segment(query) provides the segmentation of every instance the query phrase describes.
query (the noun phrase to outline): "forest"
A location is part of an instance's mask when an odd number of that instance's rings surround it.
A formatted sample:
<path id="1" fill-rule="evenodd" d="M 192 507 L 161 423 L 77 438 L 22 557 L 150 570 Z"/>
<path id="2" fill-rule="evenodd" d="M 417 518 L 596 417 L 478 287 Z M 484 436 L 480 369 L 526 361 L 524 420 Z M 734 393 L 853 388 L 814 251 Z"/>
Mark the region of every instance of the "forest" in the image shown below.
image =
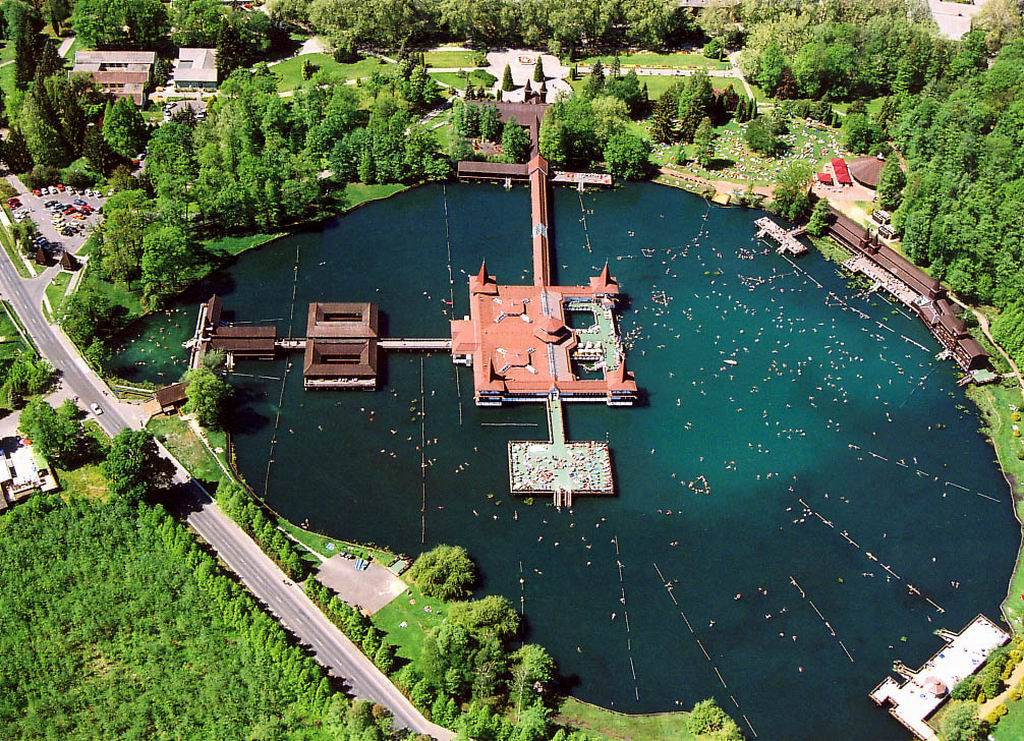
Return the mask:
<path id="1" fill-rule="evenodd" d="M 364 703 L 352 703 L 332 685 L 318 665 L 289 639 L 282 628 L 196 544 L 194 536 L 160 507 L 113 495 L 107 502 L 39 495 L 0 518 L 0 571 L 6 580 L 0 594 L 0 683 L 0 725 L 6 738 L 54 737 L 77 738 L 273 738 L 277 737 L 391 739 L 390 717 Z"/>

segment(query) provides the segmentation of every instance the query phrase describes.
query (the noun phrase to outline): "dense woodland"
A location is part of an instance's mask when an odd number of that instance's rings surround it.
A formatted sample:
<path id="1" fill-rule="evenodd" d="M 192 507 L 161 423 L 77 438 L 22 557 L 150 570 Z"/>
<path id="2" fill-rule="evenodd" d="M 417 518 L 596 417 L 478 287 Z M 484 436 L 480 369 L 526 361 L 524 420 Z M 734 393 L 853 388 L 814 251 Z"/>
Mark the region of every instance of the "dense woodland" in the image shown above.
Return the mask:
<path id="1" fill-rule="evenodd" d="M 392 737 L 390 717 L 363 703 L 352 703 L 335 689 L 315 662 L 291 642 L 281 627 L 197 545 L 193 535 L 160 508 L 115 495 L 105 504 L 74 497 L 69 503 L 55 496 L 38 496 L 0 518 L 0 570 L 4 575 L 4 589 L 0 591 L 0 680 L 6 690 L 0 695 L 0 725 L 6 737 L 129 738 L 177 737 L 238 738 L 276 738 L 286 735 L 319 738 L 383 739 Z"/>

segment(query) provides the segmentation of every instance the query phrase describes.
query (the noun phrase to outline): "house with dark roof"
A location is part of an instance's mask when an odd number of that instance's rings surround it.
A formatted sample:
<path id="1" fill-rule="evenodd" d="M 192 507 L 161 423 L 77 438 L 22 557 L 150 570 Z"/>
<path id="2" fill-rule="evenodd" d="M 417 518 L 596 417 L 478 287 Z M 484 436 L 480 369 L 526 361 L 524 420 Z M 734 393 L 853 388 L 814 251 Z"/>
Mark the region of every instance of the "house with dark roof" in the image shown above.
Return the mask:
<path id="1" fill-rule="evenodd" d="M 338 303 L 316 302 L 309 305 L 307 319 L 306 340 L 303 371 L 305 389 L 328 389 L 349 388 L 373 390 L 377 387 L 379 363 L 379 349 L 378 344 L 380 327 L 379 310 L 376 304 L 365 302 Z"/>

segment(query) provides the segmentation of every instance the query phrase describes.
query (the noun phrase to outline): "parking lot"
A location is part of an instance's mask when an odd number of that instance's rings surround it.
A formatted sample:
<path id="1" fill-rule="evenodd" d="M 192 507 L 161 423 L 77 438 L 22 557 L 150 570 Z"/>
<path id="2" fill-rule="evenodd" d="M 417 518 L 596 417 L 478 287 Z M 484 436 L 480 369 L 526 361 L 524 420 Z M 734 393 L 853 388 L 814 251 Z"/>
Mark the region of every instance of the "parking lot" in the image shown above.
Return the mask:
<path id="1" fill-rule="evenodd" d="M 7 201 L 17 222 L 32 220 L 38 232 L 36 245 L 43 248 L 51 259 L 58 259 L 64 250 L 76 254 L 100 219 L 99 214 L 107 195 L 91 190 L 84 191 L 68 187 L 53 186 L 35 191 L 22 192 Z"/>

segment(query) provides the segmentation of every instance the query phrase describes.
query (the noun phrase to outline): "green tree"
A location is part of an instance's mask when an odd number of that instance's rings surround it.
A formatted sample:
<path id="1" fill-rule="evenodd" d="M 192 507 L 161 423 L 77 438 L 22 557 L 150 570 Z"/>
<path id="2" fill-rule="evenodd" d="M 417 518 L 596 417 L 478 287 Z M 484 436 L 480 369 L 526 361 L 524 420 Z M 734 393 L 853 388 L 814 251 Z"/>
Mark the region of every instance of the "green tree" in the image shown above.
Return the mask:
<path id="1" fill-rule="evenodd" d="M 901 203 L 906 182 L 906 177 L 896 155 L 891 155 L 886 161 L 880 173 L 877 191 L 878 202 L 884 209 L 895 210 Z"/>
<path id="2" fill-rule="evenodd" d="M 104 139 L 113 151 L 126 158 L 132 158 L 145 149 L 147 134 L 145 122 L 136 106 L 127 98 L 119 98 L 112 105 L 108 104 L 103 120 L 102 133 Z"/>
<path id="3" fill-rule="evenodd" d="M 782 50 L 778 43 L 771 41 L 763 49 L 758 60 L 755 80 L 759 86 L 770 93 L 774 92 L 779 86 L 782 81 L 784 71 L 786 67 L 786 60 Z"/>
<path id="4" fill-rule="evenodd" d="M 160 0 L 122 0 L 116 3 L 105 0 L 76 0 L 71 17 L 71 24 L 80 42 L 87 48 L 116 49 L 135 49 L 144 50 L 157 48 L 164 40 L 169 30 L 169 21 L 166 8 Z"/>
<path id="5" fill-rule="evenodd" d="M 87 438 L 79 417 L 79 411 L 72 401 L 66 400 L 59 409 L 55 409 L 43 399 L 34 399 L 27 404 L 19 419 L 19 429 L 27 438 L 31 439 L 34 447 L 53 465 L 69 468 L 76 464 L 87 450 Z"/>
<path id="6" fill-rule="evenodd" d="M 538 83 L 545 80 L 543 65 L 543 59 L 542 55 L 538 55 L 537 59 L 534 66 L 533 75 L 533 81 Z"/>
<path id="7" fill-rule="evenodd" d="M 179 225 L 161 224 L 148 229 L 144 235 L 143 240 L 141 263 L 141 280 L 144 299 L 149 306 L 159 306 L 164 300 L 177 294 L 190 283 L 194 275 L 193 266 L 194 258 L 188 233 Z"/>
<path id="8" fill-rule="evenodd" d="M 775 156 L 781 154 L 785 147 L 784 142 L 772 133 L 764 117 L 760 116 L 750 121 L 745 132 L 745 140 L 749 148 L 753 151 L 766 156 Z"/>
<path id="9" fill-rule="evenodd" d="M 525 127 L 518 125 L 514 117 L 510 118 L 503 127 L 502 138 L 503 160 L 510 163 L 525 163 L 529 156 L 531 144 L 530 136 Z"/>
<path id="10" fill-rule="evenodd" d="M 771 207 L 777 212 L 790 221 L 797 221 L 804 217 L 810 208 L 809 184 L 812 172 L 809 166 L 802 162 L 794 162 L 781 172 L 774 186 Z"/>
<path id="11" fill-rule="evenodd" d="M 221 19 L 224 13 L 224 5 L 218 0 L 172 0 L 170 17 L 173 30 L 171 40 L 176 46 L 197 47 L 214 47 L 217 42 L 217 37 Z"/>
<path id="12" fill-rule="evenodd" d="M 611 173 L 617 177 L 629 180 L 638 180 L 646 176 L 649 165 L 651 146 L 648 141 L 631 132 L 624 131 L 613 135 L 609 140 L 604 150 L 604 159 Z"/>
<path id="13" fill-rule="evenodd" d="M 188 385 L 185 390 L 186 401 L 184 408 L 185 414 L 194 416 L 201 426 L 211 429 L 220 429 L 223 423 L 224 408 L 232 393 L 230 384 L 224 381 L 207 367 L 199 367 L 185 374 L 184 382 Z"/>
<path id="14" fill-rule="evenodd" d="M 694 136 L 694 141 L 695 159 L 701 167 L 708 168 L 714 159 L 716 135 L 710 119 L 711 118 L 705 117 L 697 129 Z"/>
<path id="15" fill-rule="evenodd" d="M 650 129 L 652 138 L 658 143 L 670 143 L 676 141 L 678 137 L 676 127 L 677 106 L 675 100 L 663 95 L 654 105 Z"/>
<path id="16" fill-rule="evenodd" d="M 501 128 L 500 115 L 496 107 L 492 105 L 485 105 L 480 108 L 479 117 L 479 130 L 481 138 L 490 141 L 497 141 Z"/>
<path id="17" fill-rule="evenodd" d="M 505 92 L 511 92 L 514 88 L 513 80 L 510 65 L 506 64 L 503 73 L 502 77 L 501 90 Z"/>
<path id="18" fill-rule="evenodd" d="M 99 255 L 103 271 L 111 280 L 127 284 L 140 275 L 145 235 L 151 219 L 152 203 L 143 190 L 131 190 L 115 193 L 104 206 L 105 219 L 99 231 L 100 244 Z"/>
<path id="19" fill-rule="evenodd" d="M 124 429 L 114 437 L 101 468 L 108 483 L 108 489 L 113 496 L 123 498 L 131 502 L 139 502 L 150 492 L 167 488 L 170 484 L 174 466 L 160 456 L 152 435 L 146 430 Z"/>
<path id="20" fill-rule="evenodd" d="M 851 113 L 845 117 L 843 128 L 844 142 L 847 149 L 859 153 L 870 153 L 876 151 L 877 146 L 884 141 L 884 134 L 876 123 L 863 113 Z"/>
<path id="21" fill-rule="evenodd" d="M 983 737 L 980 722 L 977 715 L 977 706 L 974 702 L 956 701 L 951 701 L 940 722 L 939 731 L 940 738 L 944 741 L 977 741 Z"/>
<path id="22" fill-rule="evenodd" d="M 824 199 L 819 199 L 815 203 L 806 227 L 807 232 L 813 236 L 818 237 L 822 236 L 826 231 L 831 214 L 828 201 Z"/>
<path id="23" fill-rule="evenodd" d="M 592 97 L 600 95 L 604 88 L 605 84 L 605 75 L 603 65 L 600 59 L 596 59 L 591 68 L 591 73 L 587 79 L 585 90 L 586 94 Z"/>
<path id="24" fill-rule="evenodd" d="M 26 172 L 32 168 L 33 162 L 24 136 L 19 128 L 11 127 L 7 142 L 3 142 L 3 159 L 11 171 L 15 173 L 21 173 Z"/>
<path id="25" fill-rule="evenodd" d="M 409 577 L 426 595 L 445 600 L 460 599 L 468 596 L 477 579 L 476 568 L 465 549 L 460 546 L 440 545 L 421 554 L 415 561 L 409 572 Z"/>
<path id="26" fill-rule="evenodd" d="M 688 78 L 679 93 L 677 101 L 677 131 L 682 141 L 687 142 L 691 141 L 701 121 L 710 114 L 714 103 L 714 93 L 709 77 L 706 72 L 701 70 Z"/>
<path id="27" fill-rule="evenodd" d="M 743 737 L 742 733 L 734 721 L 717 705 L 713 699 L 707 699 L 696 703 L 687 720 L 687 729 L 695 736 L 705 736 L 726 741 L 740 741 Z"/>

